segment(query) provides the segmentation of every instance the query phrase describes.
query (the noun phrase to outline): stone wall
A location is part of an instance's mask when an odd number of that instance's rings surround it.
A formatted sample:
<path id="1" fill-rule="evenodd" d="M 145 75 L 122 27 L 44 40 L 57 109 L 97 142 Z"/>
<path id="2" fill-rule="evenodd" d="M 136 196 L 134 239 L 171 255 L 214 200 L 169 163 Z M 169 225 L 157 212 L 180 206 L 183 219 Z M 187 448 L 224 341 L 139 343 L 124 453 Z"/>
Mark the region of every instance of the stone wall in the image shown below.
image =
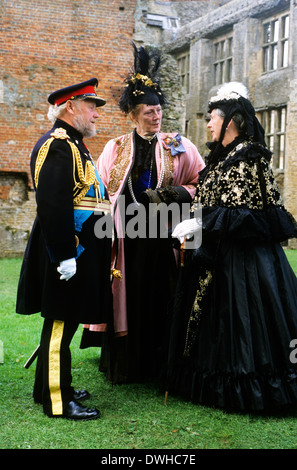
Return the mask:
<path id="1" fill-rule="evenodd" d="M 1 4 L 0 61 L 1 66 L 0 83 L 0 256 L 22 255 L 35 216 L 36 208 L 29 167 L 30 153 L 35 142 L 50 127 L 46 116 L 48 107 L 47 96 L 52 90 L 96 76 L 100 79 L 99 92 L 108 102 L 101 110 L 97 136 L 87 142 L 95 162 L 108 139 L 132 130 L 131 122 L 118 110 L 118 99 L 123 82 L 133 62 L 133 53 L 130 44 L 131 38 L 137 43 L 159 47 L 163 53 L 161 81 L 169 102 L 163 113 L 163 130 L 185 133 L 195 143 L 203 156 L 206 152 L 205 142 L 209 140 L 205 120 L 208 99 L 215 91 L 212 65 L 213 57 L 213 38 L 227 31 L 233 31 L 233 79 L 242 81 L 249 87 L 251 99 L 256 109 L 286 103 L 288 111 L 287 134 L 287 159 L 285 172 L 277 175 L 287 208 L 297 217 L 297 129 L 295 124 L 297 116 L 297 43 L 290 40 L 290 67 L 267 74 L 261 74 L 261 50 L 262 20 L 267 16 L 284 9 L 290 10 L 291 22 L 291 39 L 297 36 L 297 6 L 295 0 L 240 0 L 160 1 L 150 0 L 82 1 L 65 0 L 62 10 L 56 8 L 56 4 L 44 0 L 11 2 L 3 0 Z M 176 58 L 179 53 L 190 50 L 190 93 L 186 96 L 180 86 Z M 179 18 L 179 28 L 166 29 L 149 25 L 147 21 L 148 13 Z"/>
<path id="2" fill-rule="evenodd" d="M 28 180 L 27 175 L 23 175 L 19 173 L 14 173 L 0 172 L 0 211 L 1 215 L 0 232 L 0 251 L 1 257 L 11 257 L 22 256 L 29 236 L 36 211 L 35 197 L 33 189 L 28 189 Z"/>
<path id="3" fill-rule="evenodd" d="M 194 2 L 144 2 L 140 0 L 116 0 L 109 2 L 102 0 L 85 1 L 65 0 L 62 9 L 55 3 L 42 0 L 13 2 L 5 0 L 1 2 L 0 62 L 1 66 L 0 81 L 0 237 L 0 257 L 22 255 L 36 214 L 36 207 L 29 166 L 31 151 L 36 141 L 50 126 L 47 116 L 48 106 L 47 97 L 50 92 L 73 83 L 78 83 L 94 76 L 99 79 L 98 94 L 107 100 L 107 104 L 99 110 L 100 116 L 97 136 L 86 141 L 95 162 L 108 140 L 131 130 L 133 126 L 129 119 L 122 114 L 118 107 L 118 99 L 126 76 L 133 62 L 133 52 L 130 42 L 133 38 L 137 42 L 136 32 L 139 26 L 145 30 L 146 24 L 137 15 L 144 4 L 152 4 L 171 12 L 173 3 L 178 7 L 191 3 L 194 9 L 196 4 L 204 4 L 203 0 Z M 176 63 L 172 56 L 165 54 L 162 78 L 163 87 L 168 97 L 168 107 L 164 110 L 163 129 L 181 132 L 184 124 L 184 105 L 179 86 Z M 144 44 L 155 45 L 146 34 Z"/>
<path id="4" fill-rule="evenodd" d="M 131 122 L 120 111 L 118 107 L 119 90 L 123 87 L 123 82 L 133 59 L 133 52 L 130 44 L 134 28 L 134 13 L 137 0 L 117 0 L 110 2 L 103 0 L 85 1 L 65 0 L 60 4 L 43 0 L 36 0 L 32 2 L 25 0 L 14 2 L 3 0 L 0 4 L 0 19 L 1 23 L 0 40 L 0 180 L 0 256 L 10 256 L 23 253 L 35 215 L 35 205 L 29 166 L 31 150 L 39 137 L 51 127 L 47 117 L 48 106 L 47 97 L 54 90 L 95 77 L 99 79 L 98 94 L 107 99 L 107 104 L 98 111 L 100 115 L 97 136 L 86 141 L 95 162 L 108 139 L 131 130 Z"/>
<path id="5" fill-rule="evenodd" d="M 1 66 L 0 83 L 0 151 L 0 171 L 29 173 L 29 155 L 36 140 L 48 129 L 49 123 L 46 116 L 49 105 L 47 101 L 48 94 L 59 88 L 94 77 L 99 79 L 98 94 L 103 96 L 107 101 L 106 107 L 100 109 L 100 123 L 96 137 L 87 143 L 95 160 L 108 139 L 130 128 L 130 124 L 118 108 L 118 92 L 129 69 L 133 55 L 130 45 L 134 27 L 134 13 L 137 0 L 116 1 L 108 2 L 102 0 L 77 2 L 73 0 L 65 0 L 61 9 L 56 3 L 43 0 L 11 2 L 7 0 L 2 0 L 1 5 L 0 59 Z"/>

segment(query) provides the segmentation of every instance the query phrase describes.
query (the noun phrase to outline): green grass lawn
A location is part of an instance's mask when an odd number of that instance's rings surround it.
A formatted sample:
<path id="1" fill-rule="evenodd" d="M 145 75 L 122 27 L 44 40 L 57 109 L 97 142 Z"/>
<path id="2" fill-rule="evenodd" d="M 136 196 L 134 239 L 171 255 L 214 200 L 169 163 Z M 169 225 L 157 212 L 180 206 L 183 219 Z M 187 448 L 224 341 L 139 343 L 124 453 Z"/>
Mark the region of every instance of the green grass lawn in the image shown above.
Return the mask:
<path id="1" fill-rule="evenodd" d="M 85 350 L 79 350 L 81 330 L 77 332 L 72 343 L 73 373 L 73 383 L 76 388 L 86 388 L 92 393 L 87 406 L 96 406 L 101 410 L 102 416 L 99 420 L 77 423 L 62 419 L 52 419 L 45 416 L 40 405 L 33 404 L 32 389 L 34 379 L 35 363 L 27 370 L 23 367 L 26 360 L 39 343 L 42 320 L 39 315 L 23 316 L 15 314 L 15 300 L 18 277 L 21 263 L 20 259 L 2 259 L 0 263 L 0 339 L 3 343 L 4 363 L 0 365 L 0 449 L 297 449 L 297 414 L 281 414 L 269 415 L 230 413 L 220 410 L 192 404 L 169 395 L 167 405 L 164 404 L 164 393 L 158 387 L 138 385 L 111 385 L 98 370 L 98 360 L 99 350 L 93 348 Z M 297 273 L 297 251 L 287 250 L 287 255 L 293 268 Z"/>

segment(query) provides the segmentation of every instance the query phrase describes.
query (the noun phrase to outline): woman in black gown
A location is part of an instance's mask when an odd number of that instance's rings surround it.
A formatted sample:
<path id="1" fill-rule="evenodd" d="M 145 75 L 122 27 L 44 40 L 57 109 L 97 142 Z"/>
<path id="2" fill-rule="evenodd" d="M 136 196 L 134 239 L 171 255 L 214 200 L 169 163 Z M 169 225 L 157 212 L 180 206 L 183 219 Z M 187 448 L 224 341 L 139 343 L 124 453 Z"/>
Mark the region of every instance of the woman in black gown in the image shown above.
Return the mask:
<path id="1" fill-rule="evenodd" d="M 175 228 L 173 236 L 182 242 L 198 230 L 202 230 L 202 245 L 194 251 L 186 250 L 186 262 L 182 272 L 176 297 L 169 352 L 168 386 L 171 393 L 179 393 L 197 403 L 235 410 L 259 410 L 297 404 L 297 365 L 290 360 L 290 342 L 297 337 L 297 281 L 280 243 L 297 236 L 297 225 L 291 214 L 285 210 L 270 165 L 271 153 L 265 145 L 263 129 L 256 117 L 245 88 L 241 83 L 233 82 L 221 87 L 209 105 L 210 119 L 208 127 L 213 135 L 206 166 L 199 174 L 198 186 L 192 209 L 199 203 L 202 207 L 202 218 L 186 220 Z"/>

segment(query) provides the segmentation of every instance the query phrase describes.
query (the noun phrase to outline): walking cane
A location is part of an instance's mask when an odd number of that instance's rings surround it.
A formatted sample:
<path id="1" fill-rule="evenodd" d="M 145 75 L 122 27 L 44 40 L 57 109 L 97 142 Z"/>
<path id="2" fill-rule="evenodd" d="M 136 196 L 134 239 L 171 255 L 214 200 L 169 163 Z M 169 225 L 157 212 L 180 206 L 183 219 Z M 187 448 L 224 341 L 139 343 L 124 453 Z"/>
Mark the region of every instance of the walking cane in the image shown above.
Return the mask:
<path id="1" fill-rule="evenodd" d="M 38 346 L 31 355 L 24 365 L 24 368 L 29 369 L 29 368 L 34 361 L 38 355 L 39 349 L 40 349 L 40 345 L 38 345 Z"/>
<path id="2" fill-rule="evenodd" d="M 180 267 L 182 268 L 184 267 L 185 255 L 185 245 L 186 241 L 184 240 L 180 247 Z M 169 392 L 167 389 L 165 392 L 164 403 L 165 406 L 167 403 L 168 396 Z"/>

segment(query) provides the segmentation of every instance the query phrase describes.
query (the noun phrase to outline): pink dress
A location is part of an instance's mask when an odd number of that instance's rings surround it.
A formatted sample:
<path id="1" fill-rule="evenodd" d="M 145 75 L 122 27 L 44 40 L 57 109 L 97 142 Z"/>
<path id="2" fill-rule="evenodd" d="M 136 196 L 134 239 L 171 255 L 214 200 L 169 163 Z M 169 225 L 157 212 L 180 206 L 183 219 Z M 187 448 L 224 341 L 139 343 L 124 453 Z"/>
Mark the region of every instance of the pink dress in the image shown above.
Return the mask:
<path id="1" fill-rule="evenodd" d="M 131 133 L 109 141 L 106 145 L 97 163 L 97 167 L 101 178 L 107 189 L 113 209 L 127 181 L 132 165 L 134 151 L 133 136 L 133 132 Z M 176 133 L 160 133 L 161 140 L 165 151 L 165 172 L 162 184 L 162 188 L 168 185 L 177 186 L 183 186 L 193 197 L 195 193 L 198 173 L 204 166 L 204 162 L 196 147 L 191 141 L 182 136 L 182 142 L 186 152 L 173 157 L 169 147 L 166 143 L 169 137 L 174 137 Z M 127 324 L 126 295 L 125 278 L 119 280 L 114 278 L 113 283 L 114 321 L 114 329 L 116 334 L 124 334 L 128 331 Z M 123 238 L 118 238 L 118 244 L 117 251 L 113 250 L 113 256 L 112 267 L 118 269 L 123 273 L 125 270 L 125 254 L 123 248 Z M 157 142 L 155 155 L 158 177 L 160 172 L 161 164 L 161 159 L 159 145 Z M 116 209 L 114 214 L 116 231 L 122 233 L 121 221 Z"/>
<path id="2" fill-rule="evenodd" d="M 113 308 L 113 325 L 108 329 L 113 331 L 112 338 L 104 343 L 101 355 L 100 370 L 107 372 L 107 377 L 115 383 L 136 381 L 142 375 L 149 376 L 152 365 L 160 364 L 159 356 L 154 355 L 165 345 L 166 319 L 167 302 L 173 294 L 177 269 L 177 261 L 178 253 L 174 249 L 170 239 L 133 239 L 125 234 L 128 225 L 123 226 L 121 204 L 123 195 L 129 199 L 128 181 L 130 173 L 135 179 L 135 172 L 140 160 L 140 148 L 139 137 L 133 132 L 109 141 L 98 160 L 97 167 L 103 183 L 107 189 L 112 208 L 115 235 L 112 250 L 111 268 L 119 270 L 122 274 L 122 279 L 112 278 Z M 172 140 L 177 134 L 159 133 L 159 139 L 149 150 L 153 179 L 152 190 L 162 173 L 162 182 L 159 187 L 175 187 L 188 201 L 192 201 L 195 193 L 198 174 L 204 167 L 204 163 L 196 147 L 185 137 L 181 137 L 182 151 L 176 154 L 176 149 L 172 147 Z M 90 331 L 84 335 L 86 343 L 94 331 L 101 331 L 99 325 L 84 325 Z M 137 148 L 133 148 L 137 139 Z M 189 202 L 186 207 L 191 208 Z"/>

